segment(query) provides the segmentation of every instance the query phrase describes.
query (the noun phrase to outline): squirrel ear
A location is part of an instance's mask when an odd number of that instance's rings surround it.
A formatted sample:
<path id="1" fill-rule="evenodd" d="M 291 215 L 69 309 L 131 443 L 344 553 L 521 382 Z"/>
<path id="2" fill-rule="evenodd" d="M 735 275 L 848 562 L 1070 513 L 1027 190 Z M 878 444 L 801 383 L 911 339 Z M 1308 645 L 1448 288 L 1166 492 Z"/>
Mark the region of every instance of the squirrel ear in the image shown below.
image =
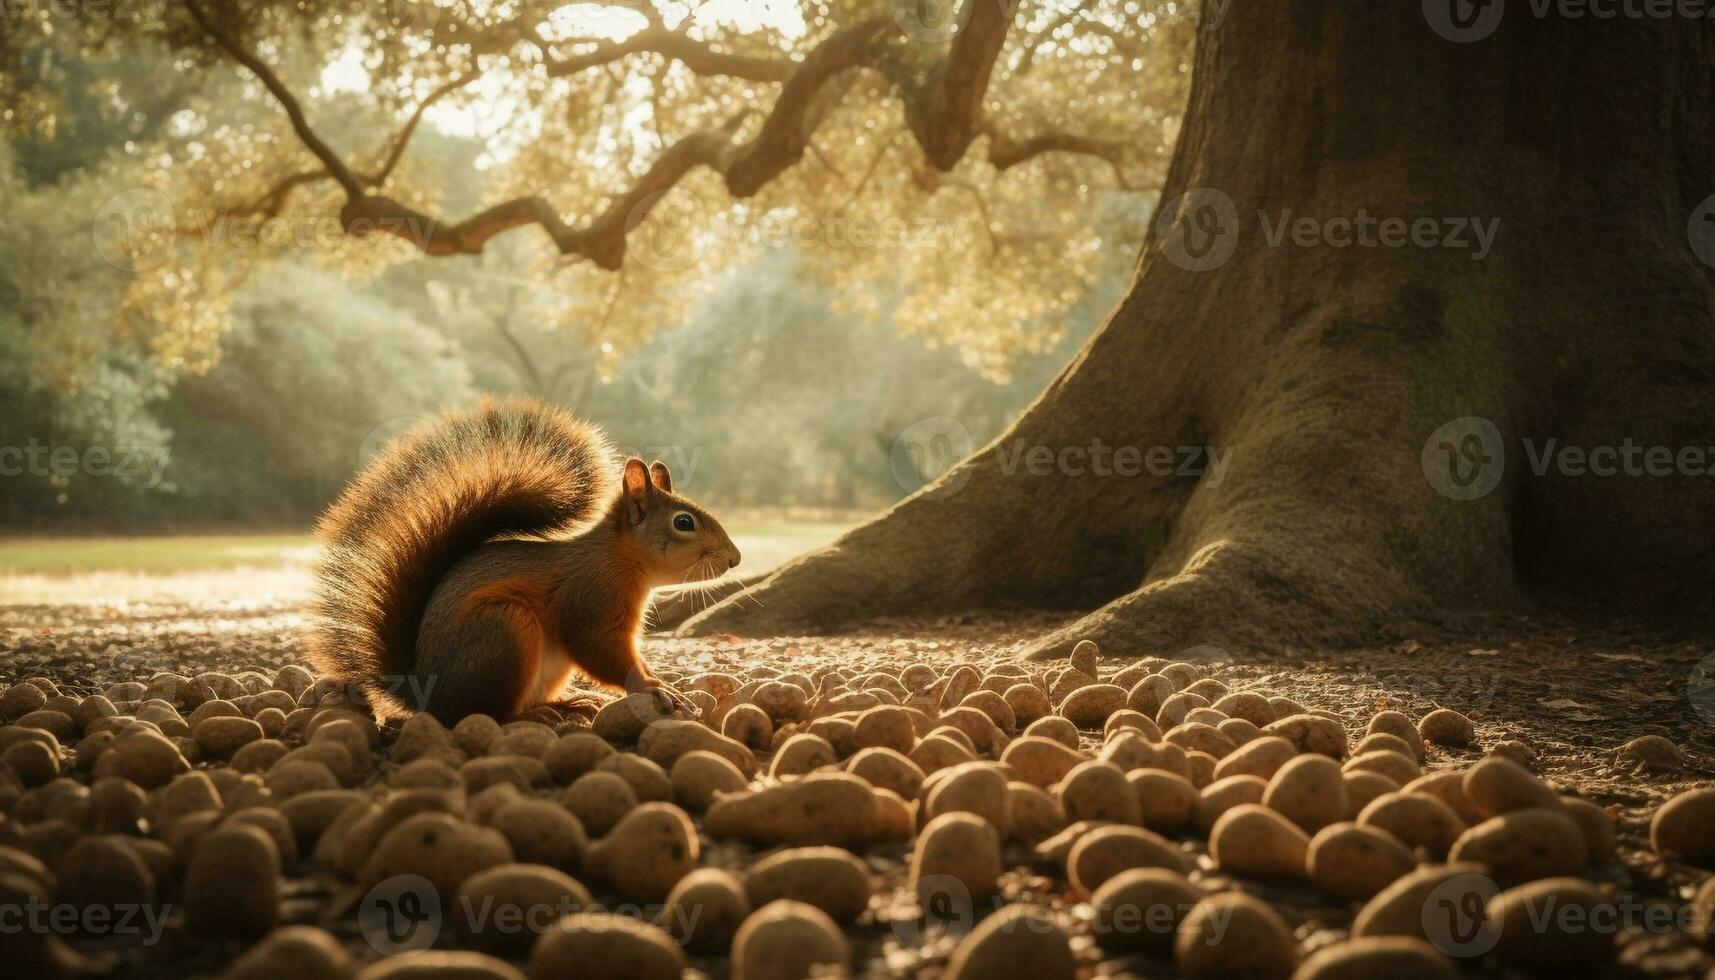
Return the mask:
<path id="1" fill-rule="evenodd" d="M 652 480 L 655 486 L 662 491 L 672 492 L 672 480 L 668 468 L 664 462 L 656 460 L 649 467 Z"/>
<path id="2" fill-rule="evenodd" d="M 627 499 L 637 500 L 644 496 L 650 488 L 649 471 L 642 460 L 634 457 L 626 460 L 622 482 L 622 492 Z"/>

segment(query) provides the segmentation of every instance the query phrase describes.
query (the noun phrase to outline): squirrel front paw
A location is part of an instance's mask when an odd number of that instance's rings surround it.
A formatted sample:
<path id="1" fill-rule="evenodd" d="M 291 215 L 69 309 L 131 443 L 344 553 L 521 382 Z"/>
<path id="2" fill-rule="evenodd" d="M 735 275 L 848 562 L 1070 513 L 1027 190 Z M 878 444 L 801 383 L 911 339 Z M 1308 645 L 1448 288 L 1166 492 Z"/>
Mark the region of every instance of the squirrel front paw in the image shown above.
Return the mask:
<path id="1" fill-rule="evenodd" d="M 681 692 L 669 685 L 657 681 L 640 686 L 635 693 L 647 693 L 652 694 L 663 713 L 683 717 L 694 720 L 699 716 L 700 712 L 696 704 Z"/>

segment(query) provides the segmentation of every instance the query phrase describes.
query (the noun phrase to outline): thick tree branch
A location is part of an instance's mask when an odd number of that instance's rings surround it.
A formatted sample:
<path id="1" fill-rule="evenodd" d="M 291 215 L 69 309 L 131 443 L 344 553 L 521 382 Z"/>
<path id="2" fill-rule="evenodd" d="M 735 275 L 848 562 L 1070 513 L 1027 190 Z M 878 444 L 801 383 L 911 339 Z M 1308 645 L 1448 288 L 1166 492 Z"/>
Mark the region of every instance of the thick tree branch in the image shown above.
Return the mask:
<path id="1" fill-rule="evenodd" d="M 348 196 L 359 196 L 364 192 L 358 178 L 310 126 L 300 103 L 274 72 L 268 66 L 242 46 L 229 32 L 215 25 L 194 0 L 185 0 L 185 6 L 201 28 L 231 56 L 255 75 L 282 106 L 297 137 L 322 163 L 327 172 L 337 181 Z"/>
<path id="2" fill-rule="evenodd" d="M 421 101 L 407 122 L 389 143 L 389 149 L 376 170 L 359 175 L 367 186 L 376 187 L 384 185 L 396 168 L 421 121 L 427 109 L 444 96 L 469 85 L 478 76 L 473 74 L 444 84 L 433 91 Z M 292 191 L 300 187 L 331 178 L 332 174 L 325 169 L 301 171 L 282 178 L 254 203 L 242 210 L 241 214 L 256 215 L 270 218 L 278 215 Z"/>
<path id="3" fill-rule="evenodd" d="M 1022 139 L 1015 139 L 1002 132 L 992 121 L 984 121 L 980 128 L 981 133 L 989 138 L 987 160 L 998 170 L 1006 170 L 1047 153 L 1065 152 L 1102 158 L 1115 168 L 1117 174 L 1124 147 L 1119 143 L 1102 141 L 1066 132 L 1050 131 Z"/>
<path id="4" fill-rule="evenodd" d="M 626 236 L 687 173 L 702 166 L 717 172 L 734 198 L 749 198 L 803 157 L 819 124 L 848 88 L 836 80 L 852 69 L 897 64 L 889 48 L 901 31 L 891 16 L 878 16 L 833 33 L 812 48 L 799 63 L 718 53 L 654 24 L 627 41 L 603 45 L 581 58 L 551 63 L 550 72 L 561 73 L 613 63 L 628 54 L 649 50 L 679 59 L 694 71 L 781 82 L 779 95 L 753 138 L 740 144 L 736 137 L 754 110 L 738 112 L 719 127 L 690 134 L 669 145 L 637 181 L 582 227 L 573 227 L 546 197 L 535 196 L 505 200 L 457 223 L 448 223 L 370 189 L 383 183 L 427 107 L 421 105 L 375 175 L 358 175 L 311 128 L 298 101 L 270 68 L 209 19 L 193 0 L 184 0 L 193 17 L 218 44 L 259 79 L 286 111 L 294 131 L 346 193 L 340 220 L 349 234 L 385 233 L 403 239 L 429 255 L 478 254 L 494 236 L 531 224 L 542 228 L 562 254 L 584 256 L 607 270 L 622 268 Z M 998 0 L 964 0 L 973 7 L 945 58 L 915 82 L 890 75 L 904 91 L 906 123 L 932 167 L 945 172 L 957 164 L 978 134 L 991 136 L 990 158 L 1003 168 L 1051 151 L 1098 153 L 1115 165 L 1115 151 L 1095 141 L 1051 133 L 1018 143 L 1004 139 L 984 119 L 981 102 L 1016 8 Z M 298 174 L 283 180 L 280 193 L 324 175 Z M 432 100 L 462 83 L 455 82 L 431 95 Z"/>
<path id="5" fill-rule="evenodd" d="M 983 118 L 982 101 L 1017 6 L 1005 0 L 964 0 L 972 10 L 953 40 L 947 58 L 939 67 L 939 79 L 918 102 L 919 112 L 907 111 L 907 121 L 931 165 L 944 172 L 956 165 L 977 135 Z"/>
<path id="6" fill-rule="evenodd" d="M 652 53 L 677 61 L 696 74 L 706 76 L 728 76 L 763 82 L 783 82 L 794 72 L 797 64 L 785 58 L 763 58 L 720 52 L 682 33 L 659 27 L 648 27 L 621 41 L 598 41 L 593 51 L 548 61 L 545 66 L 550 77 L 565 77 L 593 67 L 607 64 L 638 53 Z"/>

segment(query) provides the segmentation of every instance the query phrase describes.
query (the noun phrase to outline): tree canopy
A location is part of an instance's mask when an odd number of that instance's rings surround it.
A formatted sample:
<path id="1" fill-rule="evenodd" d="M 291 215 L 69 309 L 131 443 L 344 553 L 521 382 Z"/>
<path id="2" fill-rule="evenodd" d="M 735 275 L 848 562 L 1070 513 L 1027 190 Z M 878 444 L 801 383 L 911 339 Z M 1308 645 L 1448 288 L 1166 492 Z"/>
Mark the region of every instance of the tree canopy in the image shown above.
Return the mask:
<path id="1" fill-rule="evenodd" d="M 310 248 L 348 267 L 483 251 L 497 236 L 539 229 L 527 263 L 575 299 L 558 312 L 563 322 L 622 349 L 677 315 L 720 268 L 786 240 L 804 247 L 812 269 L 845 307 L 877 313 L 876 281 L 901 284 L 897 322 L 960 349 L 998 375 L 1017 354 L 1051 348 L 1059 339 L 1052 323 L 1087 289 L 1116 230 L 1098 220 L 1103 195 L 1139 196 L 1159 185 L 1184 99 L 1194 12 L 1181 3 L 1133 0 L 1012 6 L 998 0 L 937 4 L 743 2 L 499 3 L 392 0 L 388 3 L 157 1 L 69 19 L 33 5 L 5 27 L 6 121 L 15 133 L 51 132 L 89 87 L 70 87 L 71 62 L 157 49 L 171 59 L 169 78 L 97 85 L 100 111 L 132 121 L 136 136 L 117 149 L 138 162 L 137 184 L 166 194 L 175 241 L 162 241 L 160 214 L 122 213 L 123 249 L 139 258 L 126 310 L 152 324 L 161 354 L 194 365 L 213 352 L 230 283 L 277 249 L 243 247 L 251 237 Z M 478 139 L 483 150 L 461 167 L 423 166 L 415 142 L 425 127 Z M 163 113 L 163 89 L 193 96 Z"/>

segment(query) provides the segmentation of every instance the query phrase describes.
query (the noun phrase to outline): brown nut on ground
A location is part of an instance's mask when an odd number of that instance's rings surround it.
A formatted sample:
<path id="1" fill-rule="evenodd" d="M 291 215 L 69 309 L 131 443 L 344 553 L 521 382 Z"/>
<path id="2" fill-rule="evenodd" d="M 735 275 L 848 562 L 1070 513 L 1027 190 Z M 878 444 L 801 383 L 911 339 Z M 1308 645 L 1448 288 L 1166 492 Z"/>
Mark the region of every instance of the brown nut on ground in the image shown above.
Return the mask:
<path id="1" fill-rule="evenodd" d="M 1651 846 L 1658 853 L 1672 855 L 1683 861 L 1708 869 L 1715 869 L 1715 788 L 1700 788 L 1684 792 L 1662 806 L 1652 818 L 1650 829 Z"/>
<path id="2" fill-rule="evenodd" d="M 605 880 L 627 897 L 647 902 L 660 902 L 680 879 L 698 866 L 699 839 L 688 816 L 679 808 L 667 803 L 653 802 L 643 804 L 626 814 L 608 834 L 590 846 L 585 861 L 585 869 L 595 877 Z"/>
<path id="3" fill-rule="evenodd" d="M 867 907 L 874 888 L 868 867 L 852 853 L 841 848 L 822 846 L 790 849 L 769 855 L 750 868 L 744 883 L 747 899 L 752 907 L 760 908 L 776 900 L 787 899 L 816 907 L 838 922 L 850 922 Z"/>
<path id="4" fill-rule="evenodd" d="M 706 955 L 724 954 L 729 948 L 734 935 L 751 910 L 744 883 L 732 872 L 715 868 L 700 868 L 680 879 L 668 896 L 657 922 L 674 940 L 693 952 Z"/>
<path id="5" fill-rule="evenodd" d="M 679 980 L 687 965 L 683 952 L 664 931 L 654 926 L 623 916 L 599 912 L 579 912 L 555 922 L 537 941 L 529 957 L 528 974 L 533 980 L 555 980 L 574 976 L 584 980 Z"/>
<path id="6" fill-rule="evenodd" d="M 836 925 L 824 912 L 804 903 L 781 899 L 753 912 L 738 929 L 732 945 L 731 966 L 733 980 L 799 980 L 827 970 L 843 973 L 849 969 L 850 950 L 847 941 Z"/>
<path id="7" fill-rule="evenodd" d="M 1306 875 L 1307 857 L 1310 840 L 1304 831 L 1270 807 L 1254 804 L 1241 804 L 1226 811 L 1214 824 L 1209 841 L 1210 855 L 1220 867 L 1233 873 L 1266 877 L 1302 878 Z"/>
<path id="8" fill-rule="evenodd" d="M 1205 898 L 1195 906 L 1180 925 L 1174 946 L 1176 965 L 1188 976 L 1199 978 L 1240 976 L 1283 980 L 1292 972 L 1296 956 L 1296 946 L 1290 930 L 1273 909 L 1257 899 L 1239 892 L 1226 892 Z"/>
<path id="9" fill-rule="evenodd" d="M 1529 808 L 1508 812 L 1469 829 L 1455 843 L 1447 855 L 1450 862 L 1478 862 L 1488 866 L 1492 877 L 1505 888 L 1544 878 L 1577 875 L 1585 869 L 1588 858 L 1583 832 L 1556 802 L 1555 808 Z"/>
<path id="10" fill-rule="evenodd" d="M 943 976 L 947 980 L 984 980 L 995 977 L 1028 977 L 1034 980 L 1074 980 L 1078 969 L 1070 946 L 1071 936 L 1044 910 L 1026 905 L 1012 904 L 985 918 L 960 942 Z"/>
<path id="11" fill-rule="evenodd" d="M 1204 890 L 1193 884 L 1180 872 L 1160 868 L 1138 868 L 1119 872 L 1095 889 L 1090 901 L 1094 914 L 1092 928 L 1098 943 L 1109 948 L 1161 952 L 1171 947 L 1178 926 L 1193 907 L 1206 896 Z"/>
<path id="12" fill-rule="evenodd" d="M 1325 827 L 1312 838 L 1307 854 L 1307 869 L 1311 881 L 1324 892 L 1347 901 L 1367 901 L 1390 884 L 1414 870 L 1416 863 L 1414 856 L 1400 840 L 1383 830 L 1350 822 L 1342 822 Z"/>
<path id="13" fill-rule="evenodd" d="M 1067 876 L 1075 893 L 1088 897 L 1105 882 L 1125 870 L 1142 867 L 1162 868 L 1187 875 L 1194 869 L 1194 860 L 1170 840 L 1141 828 L 1121 825 L 1098 826 L 1079 837 L 1072 846 L 1066 860 Z"/>

